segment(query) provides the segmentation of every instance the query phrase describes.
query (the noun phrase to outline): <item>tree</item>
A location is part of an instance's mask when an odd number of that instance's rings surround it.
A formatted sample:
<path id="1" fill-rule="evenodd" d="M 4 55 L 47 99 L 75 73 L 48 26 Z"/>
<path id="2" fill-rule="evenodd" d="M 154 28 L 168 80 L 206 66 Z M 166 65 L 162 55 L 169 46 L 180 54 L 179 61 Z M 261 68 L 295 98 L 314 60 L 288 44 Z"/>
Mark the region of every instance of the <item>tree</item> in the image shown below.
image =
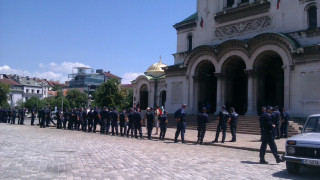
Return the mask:
<path id="1" fill-rule="evenodd" d="M 0 106 L 3 107 L 8 106 L 8 101 L 7 103 L 8 97 L 8 95 L 10 91 L 10 86 L 6 84 L 0 82 Z"/>
<path id="2" fill-rule="evenodd" d="M 88 95 L 87 94 L 82 92 L 77 89 L 73 89 L 69 91 L 68 92 L 66 98 L 68 102 L 69 106 L 69 107 L 74 108 L 79 107 L 83 107 L 87 105 L 88 97 Z M 61 101 L 61 98 L 60 99 Z"/>
<path id="3" fill-rule="evenodd" d="M 123 109 L 130 109 L 128 108 L 132 107 L 133 103 L 133 90 L 131 89 L 123 88 L 122 87 L 120 91 L 122 98 L 122 100 L 120 108 Z"/>
<path id="4" fill-rule="evenodd" d="M 37 108 L 37 109 L 43 104 L 39 101 L 41 100 L 37 97 L 34 96 L 29 99 L 27 100 L 26 101 L 23 106 L 27 108 L 28 109 L 30 109 Z"/>
<path id="5" fill-rule="evenodd" d="M 105 106 L 110 107 L 120 107 L 122 101 L 122 97 L 120 91 L 119 85 L 120 85 L 119 81 L 116 79 L 109 79 L 108 81 L 100 85 L 97 89 L 94 95 L 94 98 L 95 104 L 101 107 Z"/>

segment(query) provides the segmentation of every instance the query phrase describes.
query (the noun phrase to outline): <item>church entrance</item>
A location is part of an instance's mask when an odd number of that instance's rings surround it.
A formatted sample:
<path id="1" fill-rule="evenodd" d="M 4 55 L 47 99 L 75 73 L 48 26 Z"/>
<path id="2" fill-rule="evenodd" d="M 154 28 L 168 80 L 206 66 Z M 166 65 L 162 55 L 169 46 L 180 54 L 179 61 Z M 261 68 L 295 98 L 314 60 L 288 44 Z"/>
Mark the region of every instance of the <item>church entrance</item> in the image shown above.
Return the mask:
<path id="1" fill-rule="evenodd" d="M 148 106 L 148 88 L 146 84 L 145 84 L 141 86 L 140 91 L 140 105 L 139 105 L 141 109 L 141 110 L 145 110 Z"/>
<path id="2" fill-rule="evenodd" d="M 227 108 L 234 107 L 237 113 L 241 115 L 244 115 L 247 111 L 247 96 L 248 78 L 245 72 L 246 67 L 245 63 L 242 59 L 242 58 L 237 56 L 233 56 L 229 58 L 228 58 L 222 67 L 222 71 L 224 74 L 224 80 L 225 104 Z"/>
<path id="3" fill-rule="evenodd" d="M 165 107 L 166 97 L 166 91 L 161 91 L 160 96 L 159 108 L 160 107 L 162 106 Z"/>
<path id="4" fill-rule="evenodd" d="M 197 66 L 196 70 L 195 79 L 198 85 L 198 90 L 197 95 L 198 99 L 197 104 L 198 102 L 198 111 L 201 111 L 202 107 L 206 107 L 207 109 L 207 113 L 214 113 L 216 110 L 217 89 L 217 79 L 214 74 L 215 70 L 215 68 L 213 64 L 209 61 L 203 61 Z"/>
<path id="5" fill-rule="evenodd" d="M 270 51 L 263 53 L 259 55 L 254 64 L 254 69 L 256 73 L 257 81 L 257 106 L 258 112 L 262 106 L 276 106 L 283 107 L 284 103 L 284 73 L 282 68 L 283 64 L 282 59 L 277 53 Z"/>

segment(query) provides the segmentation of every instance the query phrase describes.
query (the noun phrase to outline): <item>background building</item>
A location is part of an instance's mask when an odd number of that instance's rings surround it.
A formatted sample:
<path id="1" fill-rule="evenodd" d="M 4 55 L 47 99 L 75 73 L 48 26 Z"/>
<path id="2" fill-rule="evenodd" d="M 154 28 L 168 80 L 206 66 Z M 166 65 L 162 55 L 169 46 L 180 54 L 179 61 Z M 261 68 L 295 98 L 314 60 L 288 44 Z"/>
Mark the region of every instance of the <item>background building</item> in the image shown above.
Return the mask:
<path id="1" fill-rule="evenodd" d="M 257 115 L 261 105 L 273 105 L 285 106 L 290 109 L 293 116 L 307 116 L 314 113 L 318 113 L 320 108 L 320 84 L 314 82 L 320 82 L 320 15 L 319 6 L 320 0 L 300 0 L 294 1 L 262 0 L 197 0 L 197 12 L 173 26 L 177 31 L 177 51 L 174 55 L 175 60 L 173 65 L 164 68 L 165 74 L 164 85 L 166 93 L 166 108 L 171 114 L 185 102 L 188 106 L 188 111 L 195 114 L 203 105 L 210 107 L 210 112 L 218 112 L 223 104 L 235 107 L 239 114 L 252 115 Z M 153 92 L 152 86 L 148 85 L 148 77 L 138 77 L 134 82 L 134 101 L 139 102 L 139 93 L 146 85 L 149 93 Z M 152 101 L 148 100 L 148 105 L 152 105 Z M 156 96 L 160 97 L 160 90 Z"/>

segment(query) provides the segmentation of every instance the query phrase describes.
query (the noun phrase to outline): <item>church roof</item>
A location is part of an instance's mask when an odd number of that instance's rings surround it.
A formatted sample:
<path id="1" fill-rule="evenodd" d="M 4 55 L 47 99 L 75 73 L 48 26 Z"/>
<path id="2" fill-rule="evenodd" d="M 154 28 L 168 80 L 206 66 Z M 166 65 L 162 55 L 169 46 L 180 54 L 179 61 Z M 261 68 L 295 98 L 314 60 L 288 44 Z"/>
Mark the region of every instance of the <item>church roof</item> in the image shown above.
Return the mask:
<path id="1" fill-rule="evenodd" d="M 197 20 L 198 20 L 198 13 L 197 12 L 193 14 L 188 17 L 180 22 L 176 23 L 174 26 L 174 27 L 184 24 L 191 22 L 193 22 Z"/>
<path id="2" fill-rule="evenodd" d="M 160 56 L 160 60 L 159 62 L 154 64 L 149 67 L 145 73 L 147 76 L 160 77 L 164 75 L 164 71 L 163 68 L 166 67 L 167 67 L 167 65 L 162 63 L 161 57 Z"/>

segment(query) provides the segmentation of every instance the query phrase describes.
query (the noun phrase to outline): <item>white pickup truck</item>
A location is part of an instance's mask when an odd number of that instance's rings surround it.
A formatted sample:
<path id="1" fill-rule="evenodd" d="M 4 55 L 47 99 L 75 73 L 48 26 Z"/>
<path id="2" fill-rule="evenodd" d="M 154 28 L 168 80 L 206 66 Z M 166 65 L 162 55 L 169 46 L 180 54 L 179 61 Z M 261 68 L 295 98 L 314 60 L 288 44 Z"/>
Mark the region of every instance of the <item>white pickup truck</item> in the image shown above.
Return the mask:
<path id="1" fill-rule="evenodd" d="M 294 136 L 290 138 L 286 141 L 286 153 L 285 158 L 287 171 L 291 174 L 295 174 L 299 173 L 300 166 L 307 166 L 305 167 L 311 166 L 320 167 L 320 114 L 316 114 L 308 117 L 308 118 L 303 128 L 300 129 L 302 133 Z"/>

